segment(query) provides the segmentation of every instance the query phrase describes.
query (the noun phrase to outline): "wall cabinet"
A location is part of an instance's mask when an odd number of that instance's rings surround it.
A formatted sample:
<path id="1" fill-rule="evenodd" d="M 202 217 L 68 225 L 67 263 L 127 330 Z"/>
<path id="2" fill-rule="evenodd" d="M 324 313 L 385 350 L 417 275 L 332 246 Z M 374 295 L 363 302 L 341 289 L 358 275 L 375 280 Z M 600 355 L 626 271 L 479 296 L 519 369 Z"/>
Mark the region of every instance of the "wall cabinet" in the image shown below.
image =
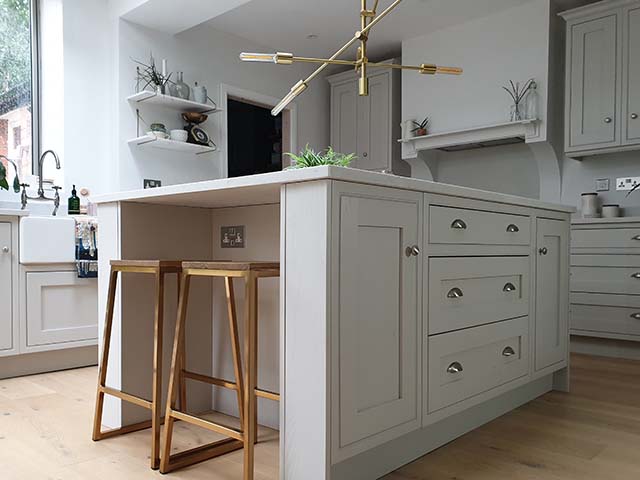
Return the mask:
<path id="1" fill-rule="evenodd" d="M 565 151 L 570 156 L 580 156 L 636 149 L 640 147 L 640 2 L 633 0 L 615 0 L 611 2 L 600 2 L 560 14 L 567 20 L 567 31 Z"/>
<path id="2" fill-rule="evenodd" d="M 358 158 L 351 164 L 354 167 L 366 170 L 391 172 L 402 175 L 410 175 L 410 166 L 401 159 L 401 147 L 397 141 L 400 136 L 400 72 L 380 70 L 371 73 L 369 77 L 369 96 L 358 95 L 358 80 L 352 69 L 350 71 L 330 77 L 331 89 L 331 144 L 334 149 L 342 153 L 355 153 Z"/>
<path id="3" fill-rule="evenodd" d="M 569 232 L 565 221 L 537 218 L 536 300 L 535 345 L 535 366 L 536 372 L 567 359 L 568 340 L 567 335 L 568 327 L 569 257 Z"/>
<path id="4" fill-rule="evenodd" d="M 357 442 L 366 441 L 377 435 L 393 436 L 394 431 L 404 433 L 406 428 L 419 428 L 419 343 L 420 339 L 419 302 L 421 215 L 422 195 L 412 192 L 394 191 L 381 188 L 378 196 L 367 195 L 363 196 L 352 190 L 338 194 L 336 208 L 339 212 L 339 241 L 340 261 L 337 274 L 339 284 L 338 329 L 340 341 L 337 361 L 340 365 L 338 406 L 340 411 L 339 448 L 348 448 Z"/>
<path id="5" fill-rule="evenodd" d="M 0 222 L 0 352 L 13 349 L 13 317 L 13 283 L 12 279 L 13 263 L 12 257 L 13 253 L 12 242 L 12 224 L 7 222 Z"/>

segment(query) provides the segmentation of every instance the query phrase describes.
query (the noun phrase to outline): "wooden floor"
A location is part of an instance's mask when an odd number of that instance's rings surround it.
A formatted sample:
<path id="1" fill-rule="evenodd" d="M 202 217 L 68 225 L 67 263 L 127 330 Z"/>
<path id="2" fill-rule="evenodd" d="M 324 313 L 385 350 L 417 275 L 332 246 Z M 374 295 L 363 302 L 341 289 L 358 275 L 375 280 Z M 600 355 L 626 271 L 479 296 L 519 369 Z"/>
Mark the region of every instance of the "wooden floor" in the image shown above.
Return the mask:
<path id="1" fill-rule="evenodd" d="M 575 355 L 572 359 L 572 393 L 568 395 L 552 392 L 504 416 L 385 477 L 386 480 L 609 480 L 640 479 L 640 362 Z M 88 368 L 0 381 L 0 479 L 5 480 L 45 479 L 50 480 L 132 480 L 163 477 L 148 469 L 149 441 L 148 432 L 139 432 L 95 443 L 90 440 L 96 368 Z M 163 478 L 187 479 L 232 480 L 241 478 L 242 453 L 237 452 L 170 474 Z M 264 428 L 260 433 L 262 441 L 257 448 L 257 480 L 278 479 L 278 441 L 276 432 Z M 212 440 L 216 437 L 206 431 L 178 423 L 176 448 L 182 449 Z"/>

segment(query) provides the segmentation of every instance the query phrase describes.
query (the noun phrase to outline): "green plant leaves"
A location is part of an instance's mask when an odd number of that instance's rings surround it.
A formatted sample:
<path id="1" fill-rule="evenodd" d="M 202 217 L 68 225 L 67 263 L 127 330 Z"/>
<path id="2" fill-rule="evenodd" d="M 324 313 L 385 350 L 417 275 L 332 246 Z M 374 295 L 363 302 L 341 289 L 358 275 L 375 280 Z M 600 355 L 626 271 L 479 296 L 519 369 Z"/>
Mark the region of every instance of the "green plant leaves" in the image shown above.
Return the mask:
<path id="1" fill-rule="evenodd" d="M 331 146 L 324 152 L 316 152 L 307 144 L 300 154 L 286 153 L 295 163 L 286 169 L 296 169 L 327 165 L 340 166 L 347 167 L 357 157 L 352 153 L 347 155 L 335 152 Z"/>
<path id="2" fill-rule="evenodd" d="M 6 190 L 10 189 L 6 178 L 6 168 L 2 162 L 0 162 L 0 188 Z"/>

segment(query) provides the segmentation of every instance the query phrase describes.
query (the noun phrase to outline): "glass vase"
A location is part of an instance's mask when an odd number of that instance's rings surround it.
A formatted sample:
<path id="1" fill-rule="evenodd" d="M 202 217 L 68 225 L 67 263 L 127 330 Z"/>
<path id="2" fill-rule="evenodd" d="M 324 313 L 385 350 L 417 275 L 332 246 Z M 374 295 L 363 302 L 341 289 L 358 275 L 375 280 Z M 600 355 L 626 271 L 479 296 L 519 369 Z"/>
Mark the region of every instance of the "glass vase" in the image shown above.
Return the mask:
<path id="1" fill-rule="evenodd" d="M 526 114 L 524 105 L 520 103 L 515 103 L 511 106 L 510 113 L 510 122 L 516 122 L 520 121 L 525 120 Z"/>

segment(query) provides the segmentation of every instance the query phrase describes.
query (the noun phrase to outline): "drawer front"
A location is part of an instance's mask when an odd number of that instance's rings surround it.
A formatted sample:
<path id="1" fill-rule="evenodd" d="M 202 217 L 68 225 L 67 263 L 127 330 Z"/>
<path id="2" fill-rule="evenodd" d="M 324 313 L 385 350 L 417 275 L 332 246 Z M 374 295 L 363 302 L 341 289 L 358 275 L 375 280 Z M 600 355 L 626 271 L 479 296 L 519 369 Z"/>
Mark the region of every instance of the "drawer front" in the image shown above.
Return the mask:
<path id="1" fill-rule="evenodd" d="M 436 244 L 470 244 L 523 245 L 530 245 L 530 217 L 523 216 L 439 206 L 431 206 L 429 210 L 429 242 Z"/>
<path id="2" fill-rule="evenodd" d="M 586 266 L 573 266 L 571 272 L 571 292 L 580 292 L 605 293 L 640 295 L 640 268 L 636 267 L 608 267 Z"/>
<path id="3" fill-rule="evenodd" d="M 428 348 L 429 396 L 428 409 L 430 413 L 465 400 L 526 375 L 529 367 L 528 317 L 520 318 L 428 338 Z"/>
<path id="4" fill-rule="evenodd" d="M 530 264 L 529 257 L 461 257 L 457 258 L 433 258 L 429 260 L 429 266 L 428 299 L 428 334 L 433 335 L 526 315 L 529 311 L 529 276 Z"/>
<path id="5" fill-rule="evenodd" d="M 610 333 L 640 336 L 640 308 L 596 305 L 573 304 L 571 310 L 571 328 L 588 331 L 604 333 Z"/>
<path id="6" fill-rule="evenodd" d="M 591 229 L 586 230 L 578 229 L 572 231 L 572 239 L 571 244 L 572 248 L 605 248 L 609 249 L 622 248 L 640 248 L 640 227 L 638 228 L 628 228 L 614 229 L 610 228 L 604 229 Z"/>

